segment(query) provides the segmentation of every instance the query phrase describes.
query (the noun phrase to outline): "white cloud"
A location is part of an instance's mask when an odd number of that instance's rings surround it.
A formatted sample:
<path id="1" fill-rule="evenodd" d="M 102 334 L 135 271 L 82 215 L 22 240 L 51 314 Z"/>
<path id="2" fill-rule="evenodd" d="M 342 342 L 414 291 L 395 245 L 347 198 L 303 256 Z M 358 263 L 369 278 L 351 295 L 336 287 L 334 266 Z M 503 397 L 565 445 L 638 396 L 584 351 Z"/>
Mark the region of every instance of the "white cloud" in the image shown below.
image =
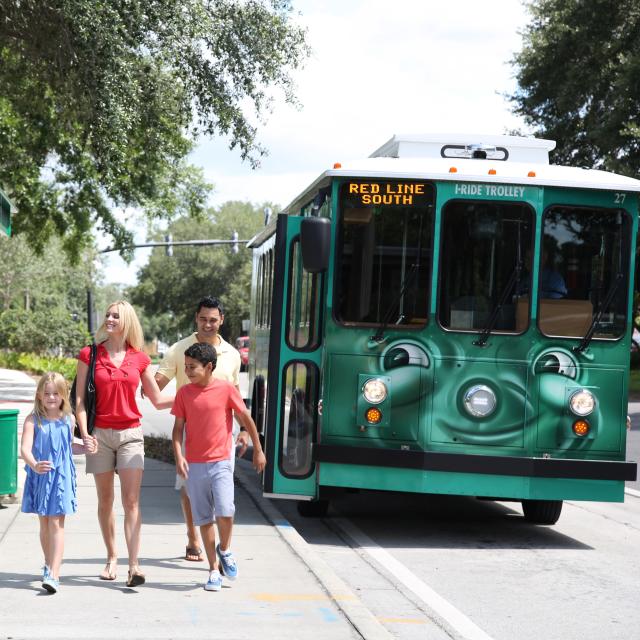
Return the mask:
<path id="1" fill-rule="evenodd" d="M 394 0 L 294 0 L 294 8 L 302 14 L 297 20 L 308 28 L 308 40 L 314 51 L 303 70 L 296 77 L 300 110 L 278 101 L 267 125 L 259 130 L 259 141 L 270 150 L 260 169 L 254 171 L 234 152 L 229 151 L 224 140 L 202 141 L 191 160 L 204 168 L 206 176 L 216 184 L 212 205 L 231 200 L 288 204 L 306 185 L 335 162 L 366 156 L 396 133 L 454 132 L 501 133 L 524 125 L 510 112 L 508 102 L 501 96 L 516 89 L 509 61 L 522 44 L 518 32 L 526 25 L 527 15 L 521 3 L 514 0 Z M 131 269 L 124 269 L 111 260 L 109 281 L 134 282 Z M 136 265 L 145 263 L 141 255 L 136 255 Z"/>

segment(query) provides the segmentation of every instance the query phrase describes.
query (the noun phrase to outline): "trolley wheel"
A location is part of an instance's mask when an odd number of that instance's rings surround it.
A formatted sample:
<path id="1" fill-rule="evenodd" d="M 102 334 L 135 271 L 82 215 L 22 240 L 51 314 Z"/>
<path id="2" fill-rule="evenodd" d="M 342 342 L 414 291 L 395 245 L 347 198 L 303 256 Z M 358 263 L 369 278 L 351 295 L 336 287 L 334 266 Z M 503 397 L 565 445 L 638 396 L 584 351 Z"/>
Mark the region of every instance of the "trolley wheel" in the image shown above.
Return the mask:
<path id="1" fill-rule="evenodd" d="M 326 517 L 329 505 L 329 500 L 315 500 L 311 501 L 297 501 L 297 508 L 300 515 L 304 517 Z"/>
<path id="2" fill-rule="evenodd" d="M 534 524 L 553 525 L 558 521 L 563 505 L 563 501 L 559 500 L 522 500 L 523 511 L 525 520 Z"/>

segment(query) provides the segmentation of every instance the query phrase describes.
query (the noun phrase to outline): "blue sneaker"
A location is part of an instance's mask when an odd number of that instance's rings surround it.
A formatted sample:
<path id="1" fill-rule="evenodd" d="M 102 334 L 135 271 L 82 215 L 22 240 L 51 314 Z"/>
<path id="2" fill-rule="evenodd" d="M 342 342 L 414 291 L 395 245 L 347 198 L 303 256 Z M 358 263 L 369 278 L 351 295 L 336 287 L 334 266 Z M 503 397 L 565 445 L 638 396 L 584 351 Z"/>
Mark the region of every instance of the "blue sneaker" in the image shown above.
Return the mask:
<path id="1" fill-rule="evenodd" d="M 216 551 L 219 559 L 221 573 L 226 576 L 229 580 L 233 581 L 237 578 L 238 572 L 237 565 L 233 553 L 229 550 L 222 552 L 219 543 L 216 547 Z"/>
<path id="2" fill-rule="evenodd" d="M 50 574 L 50 570 L 48 566 L 45 564 L 42 569 L 43 571 L 42 577 L 41 581 L 43 582 L 48 578 Z"/>
<path id="3" fill-rule="evenodd" d="M 42 587 L 47 591 L 52 594 L 57 592 L 59 587 L 59 581 L 55 579 L 49 574 L 42 582 Z"/>
<path id="4" fill-rule="evenodd" d="M 208 580 L 204 587 L 205 590 L 210 591 L 220 591 L 222 586 L 222 578 L 218 570 L 211 570 L 209 574 Z"/>

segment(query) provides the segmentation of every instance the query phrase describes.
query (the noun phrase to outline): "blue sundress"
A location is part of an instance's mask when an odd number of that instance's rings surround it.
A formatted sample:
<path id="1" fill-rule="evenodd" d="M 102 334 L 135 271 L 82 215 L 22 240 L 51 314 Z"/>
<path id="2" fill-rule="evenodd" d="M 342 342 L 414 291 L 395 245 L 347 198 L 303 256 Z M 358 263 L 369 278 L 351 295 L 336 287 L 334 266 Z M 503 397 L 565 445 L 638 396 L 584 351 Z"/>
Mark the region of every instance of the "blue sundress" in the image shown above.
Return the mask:
<path id="1" fill-rule="evenodd" d="M 35 513 L 42 516 L 50 516 L 70 514 L 77 512 L 76 483 L 76 470 L 72 454 L 72 438 L 70 416 L 65 416 L 56 420 L 43 419 L 34 415 L 34 436 L 32 452 L 36 460 L 49 460 L 52 464 L 51 470 L 44 474 L 38 474 L 29 467 L 25 466 L 27 475 L 23 491 L 21 511 L 27 513 Z"/>

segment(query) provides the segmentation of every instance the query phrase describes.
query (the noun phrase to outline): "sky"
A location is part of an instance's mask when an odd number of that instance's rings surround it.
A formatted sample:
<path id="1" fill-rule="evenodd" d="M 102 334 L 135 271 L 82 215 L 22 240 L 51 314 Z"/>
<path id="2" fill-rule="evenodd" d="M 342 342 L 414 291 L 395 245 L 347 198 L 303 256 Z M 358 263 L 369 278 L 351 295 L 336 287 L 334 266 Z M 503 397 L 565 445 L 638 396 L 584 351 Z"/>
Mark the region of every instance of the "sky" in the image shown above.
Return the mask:
<path id="1" fill-rule="evenodd" d="M 255 171 L 235 151 L 229 151 L 227 139 L 201 140 L 191 156 L 192 163 L 203 168 L 206 178 L 215 185 L 210 204 L 216 206 L 230 200 L 287 205 L 310 183 L 334 163 L 366 157 L 395 134 L 442 132 L 488 134 L 501 134 L 514 129 L 526 130 L 524 123 L 510 112 L 508 101 L 502 95 L 515 91 L 514 68 L 508 63 L 521 46 L 521 33 L 529 17 L 519 0 L 292 0 L 297 22 L 306 27 L 312 52 L 303 69 L 294 74 L 300 109 L 287 104 L 277 93 L 273 112 L 258 134 L 258 141 L 270 151 Z M 150 249 L 138 249 L 133 263 L 128 266 L 114 253 L 106 260 L 105 281 L 131 285 L 137 282 L 137 270 L 147 262 Z M 143 226 L 136 229 L 136 243 L 147 241 Z M 108 240 L 100 240 L 100 248 L 108 247 Z"/>

